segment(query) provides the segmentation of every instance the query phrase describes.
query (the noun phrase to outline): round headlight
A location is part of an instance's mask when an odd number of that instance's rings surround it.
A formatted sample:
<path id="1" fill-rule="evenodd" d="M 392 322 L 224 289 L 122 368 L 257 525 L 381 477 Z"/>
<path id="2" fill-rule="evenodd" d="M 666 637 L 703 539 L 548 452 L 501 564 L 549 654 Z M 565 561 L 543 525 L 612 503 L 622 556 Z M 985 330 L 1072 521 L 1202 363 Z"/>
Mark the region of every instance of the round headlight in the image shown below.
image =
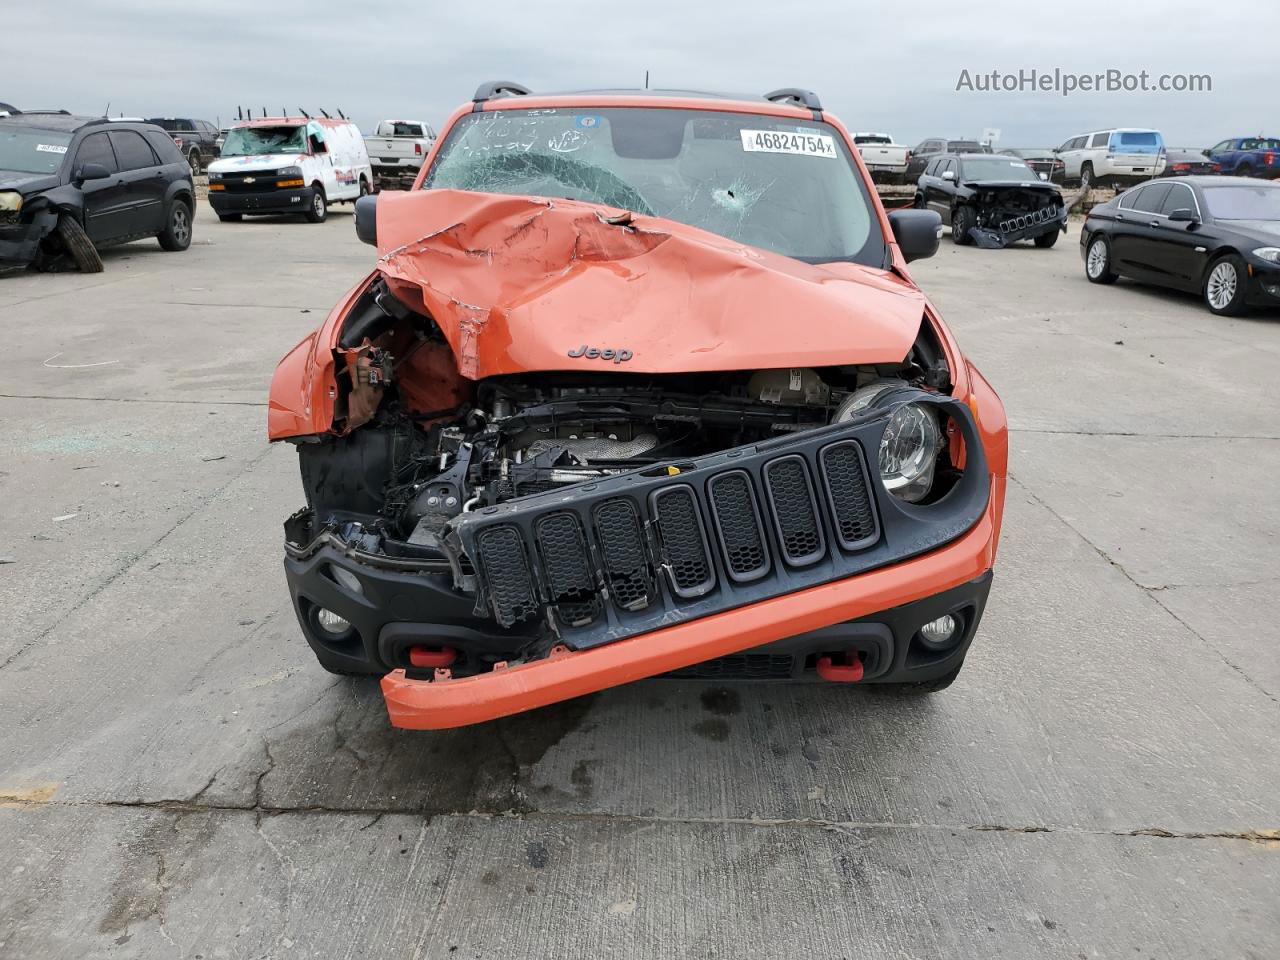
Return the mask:
<path id="1" fill-rule="evenodd" d="M 883 433 L 878 453 L 878 462 L 882 483 L 895 496 L 907 502 L 917 502 L 925 497 L 932 486 L 937 457 L 943 446 L 943 437 L 934 411 L 927 405 L 911 402 L 900 405 L 894 412 Z M 888 380 L 872 383 L 859 389 L 838 406 L 833 423 L 851 419 L 859 412 L 876 405 L 886 392 L 907 387 L 903 381 Z"/>
<path id="2" fill-rule="evenodd" d="M 917 502 L 925 496 L 932 485 L 937 457 L 942 445 L 942 435 L 933 411 L 920 403 L 906 403 L 896 409 L 882 435 L 878 457 L 881 478 L 887 490 L 906 502 Z"/>

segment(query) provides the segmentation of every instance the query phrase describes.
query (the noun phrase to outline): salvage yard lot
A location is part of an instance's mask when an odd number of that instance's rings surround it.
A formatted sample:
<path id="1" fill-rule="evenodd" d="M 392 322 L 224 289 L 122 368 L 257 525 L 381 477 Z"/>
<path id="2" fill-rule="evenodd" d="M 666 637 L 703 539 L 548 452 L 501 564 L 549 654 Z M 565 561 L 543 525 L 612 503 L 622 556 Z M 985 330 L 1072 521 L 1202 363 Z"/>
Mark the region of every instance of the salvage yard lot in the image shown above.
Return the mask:
<path id="1" fill-rule="evenodd" d="M 119 957 L 1272 957 L 1280 934 L 1280 659 L 1275 655 L 1280 606 L 1279 405 L 1280 317 L 1213 318 L 1194 297 L 1084 281 L 1076 222 L 1054 250 L 943 248 L 913 272 L 1007 404 L 1011 426 L 1011 479 L 996 581 L 979 637 L 954 688 L 922 703 L 850 688 L 646 682 L 485 726 L 429 734 L 390 729 L 376 684 L 322 673 L 298 632 L 283 581 L 280 520 L 302 502 L 292 448 L 265 444 L 265 392 L 274 364 L 372 263 L 343 209 L 319 226 L 281 219 L 222 225 L 202 206 L 191 251 L 168 255 L 149 242 L 106 251 L 104 275 L 0 275 L 0 333 L 8 347 L 0 388 L 0 558 L 0 729 L 0 957 Z"/>

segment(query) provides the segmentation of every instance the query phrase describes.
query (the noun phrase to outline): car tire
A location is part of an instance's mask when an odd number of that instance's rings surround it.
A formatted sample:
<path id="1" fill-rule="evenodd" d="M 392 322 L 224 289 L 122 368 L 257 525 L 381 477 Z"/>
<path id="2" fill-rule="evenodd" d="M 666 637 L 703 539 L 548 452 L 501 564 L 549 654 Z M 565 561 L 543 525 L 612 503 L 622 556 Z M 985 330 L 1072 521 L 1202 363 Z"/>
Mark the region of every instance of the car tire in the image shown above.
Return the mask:
<path id="1" fill-rule="evenodd" d="M 874 683 L 866 685 L 868 689 L 884 694 L 912 697 L 927 695 L 942 691 L 951 686 L 957 678 L 963 667 L 963 661 L 955 669 L 933 680 L 914 682 L 884 683 Z"/>
<path id="2" fill-rule="evenodd" d="M 1087 279 L 1091 282 L 1099 284 L 1113 284 L 1118 278 L 1112 267 L 1112 263 L 1109 240 L 1103 234 L 1097 234 L 1089 242 L 1086 248 L 1085 269 Z"/>
<path id="3" fill-rule="evenodd" d="M 371 195 L 372 190 L 368 181 L 365 176 L 361 175 L 359 182 L 359 196 L 361 197 Z"/>
<path id="4" fill-rule="evenodd" d="M 1055 230 L 1049 233 L 1043 234 L 1034 238 L 1034 243 L 1036 247 L 1043 249 L 1052 248 L 1057 242 L 1060 234 L 1060 230 Z"/>
<path id="5" fill-rule="evenodd" d="M 912 205 L 914 209 L 926 209 L 926 202 L 923 194 L 918 193 L 914 196 Z"/>
<path id="6" fill-rule="evenodd" d="M 239 222 L 243 219 L 242 214 L 236 213 L 222 213 L 220 212 L 216 215 L 221 222 Z"/>
<path id="7" fill-rule="evenodd" d="M 1080 190 L 1087 191 L 1092 188 L 1094 181 L 1094 172 L 1091 162 L 1086 162 L 1081 166 L 1080 183 Z"/>
<path id="8" fill-rule="evenodd" d="M 193 176 L 199 174 L 202 169 L 202 165 L 200 152 L 196 149 L 192 149 L 188 154 L 188 162 Z"/>
<path id="9" fill-rule="evenodd" d="M 327 215 L 327 201 L 322 187 L 318 184 L 314 184 L 312 200 L 304 216 L 308 222 L 315 223 L 323 222 Z"/>
<path id="10" fill-rule="evenodd" d="M 1235 176 L 1246 177 L 1251 177 L 1255 176 L 1253 168 L 1249 163 L 1241 163 L 1237 168 L 1234 174 Z"/>
<path id="11" fill-rule="evenodd" d="M 1213 314 L 1228 316 L 1238 316 L 1245 312 L 1248 281 L 1248 271 L 1245 261 L 1236 254 L 1228 254 L 1212 262 L 1206 272 L 1202 293 L 1206 304 Z"/>
<path id="12" fill-rule="evenodd" d="M 972 207 L 963 204 L 955 210 L 951 222 L 951 235 L 953 242 L 957 245 L 968 245 L 972 243 L 972 239 L 969 233 L 970 229 L 976 225 L 976 214 Z"/>
<path id="13" fill-rule="evenodd" d="M 61 214 L 58 219 L 55 229 L 57 236 L 81 272 L 88 273 L 104 272 L 104 265 L 99 253 L 78 221 L 67 214 Z"/>
<path id="14" fill-rule="evenodd" d="M 192 237 L 192 223 L 191 208 L 185 200 L 176 199 L 171 203 L 165 229 L 156 236 L 162 249 L 171 252 L 180 252 L 189 248 Z"/>

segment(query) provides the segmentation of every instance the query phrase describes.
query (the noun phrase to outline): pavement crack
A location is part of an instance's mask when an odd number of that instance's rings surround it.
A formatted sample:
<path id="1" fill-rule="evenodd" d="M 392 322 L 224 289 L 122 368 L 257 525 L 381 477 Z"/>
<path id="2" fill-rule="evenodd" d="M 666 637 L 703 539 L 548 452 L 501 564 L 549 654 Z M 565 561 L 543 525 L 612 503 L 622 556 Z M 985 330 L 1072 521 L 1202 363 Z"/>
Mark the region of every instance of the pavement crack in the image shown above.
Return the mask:
<path id="1" fill-rule="evenodd" d="M 1163 611 L 1217 656 L 1223 663 L 1236 672 L 1252 687 L 1272 702 L 1280 706 L 1280 699 L 1237 664 L 1221 649 L 1164 603 L 1159 594 L 1165 588 L 1144 584 L 1134 577 L 1127 569 L 1060 514 L 1049 504 L 1010 472 L 1007 477 L 1009 481 L 1016 484 L 1033 502 L 1045 510 L 1060 523 L 1070 531 L 1129 582 L 1137 588 Z"/>
<path id="2" fill-rule="evenodd" d="M 259 832 L 264 819 L 276 817 L 334 816 L 372 818 L 358 830 L 368 830 L 387 816 L 417 817 L 429 822 L 437 818 L 494 821 L 631 824 L 645 826 L 676 825 L 770 829 L 790 828 L 834 831 L 851 835 L 869 831 L 935 831 L 1021 835 L 1048 834 L 1079 837 L 1148 838 L 1190 841 L 1220 840 L 1246 842 L 1280 850 L 1280 828 L 1193 830 L 1149 826 L 1126 828 L 1083 827 L 1048 824 L 950 823 L 877 820 L 838 820 L 822 818 L 707 817 L 530 810 L 460 810 L 422 806 L 340 806 L 320 805 L 277 806 L 263 804 L 259 794 L 252 804 L 216 803 L 197 803 L 181 800 L 55 800 L 40 802 L 11 802 L 6 805 L 17 808 L 82 807 L 153 811 L 181 816 L 195 813 L 252 814 Z"/>
<path id="3" fill-rule="evenodd" d="M 262 408 L 268 406 L 267 402 L 257 401 L 209 400 L 121 397 L 88 396 L 72 395 L 31 395 L 0 393 L 0 399 L 59 401 L 77 401 L 169 405 L 215 406 L 228 406 Z"/>
<path id="4" fill-rule="evenodd" d="M 1190 440 L 1249 440 L 1272 441 L 1280 440 L 1280 435 L 1258 434 L 1176 434 L 1133 431 L 1122 431 L 1052 428 L 1014 427 L 1008 427 L 1009 433 L 1026 434 L 1155 439 Z"/>

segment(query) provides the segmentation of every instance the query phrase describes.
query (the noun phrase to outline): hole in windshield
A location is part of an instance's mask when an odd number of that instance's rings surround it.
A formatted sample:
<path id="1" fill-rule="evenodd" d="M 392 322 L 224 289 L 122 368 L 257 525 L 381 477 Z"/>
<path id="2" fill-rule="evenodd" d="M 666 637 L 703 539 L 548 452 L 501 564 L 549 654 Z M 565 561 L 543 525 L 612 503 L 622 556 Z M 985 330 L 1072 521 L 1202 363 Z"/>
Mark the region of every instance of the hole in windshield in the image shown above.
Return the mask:
<path id="1" fill-rule="evenodd" d="M 837 130 L 825 123 L 742 113 L 643 108 L 572 108 L 492 111 L 469 114 L 454 125 L 425 180 L 424 187 L 581 200 L 681 222 L 741 242 L 812 263 L 846 260 L 883 268 L 887 249 L 867 191 Z"/>

